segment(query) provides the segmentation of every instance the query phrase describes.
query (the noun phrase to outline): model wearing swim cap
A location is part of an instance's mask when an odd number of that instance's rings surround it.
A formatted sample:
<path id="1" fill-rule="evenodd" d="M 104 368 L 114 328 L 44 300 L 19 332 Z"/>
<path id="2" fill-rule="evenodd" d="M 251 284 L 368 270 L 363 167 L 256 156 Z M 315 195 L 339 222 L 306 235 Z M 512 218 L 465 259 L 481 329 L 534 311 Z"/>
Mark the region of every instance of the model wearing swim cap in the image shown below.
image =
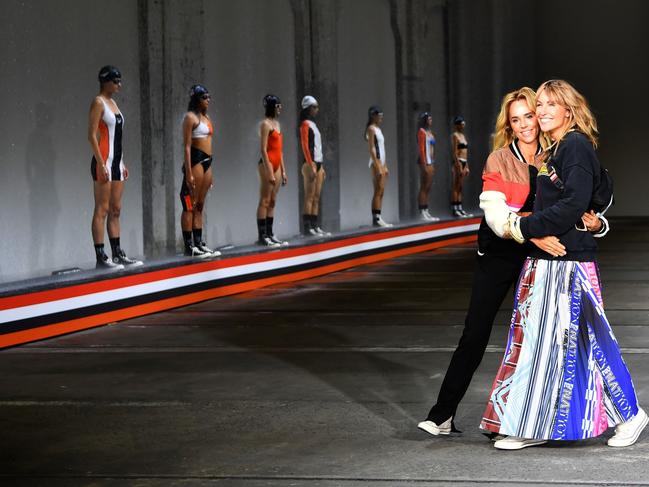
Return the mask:
<path id="1" fill-rule="evenodd" d="M 301 104 L 302 109 L 300 113 L 299 123 L 300 131 L 300 143 L 304 160 L 301 171 L 303 177 L 304 191 L 303 226 L 304 235 L 325 236 L 331 236 L 330 232 L 323 231 L 318 222 L 319 205 L 322 188 L 326 175 L 323 163 L 322 141 L 320 132 L 314 120 L 319 110 L 318 102 L 313 96 L 307 95 L 302 99 Z"/>
<path id="2" fill-rule="evenodd" d="M 276 238 L 273 231 L 274 215 L 276 200 L 280 185 L 287 185 L 287 177 L 284 164 L 282 143 L 283 137 L 278 119 L 282 108 L 281 101 L 277 96 L 269 94 L 262 99 L 265 112 L 265 117 L 260 126 L 261 157 L 258 164 L 258 172 L 260 180 L 260 196 L 257 211 L 258 244 L 264 246 L 273 248 L 288 245 L 288 242 L 282 241 Z"/>
<path id="3" fill-rule="evenodd" d="M 185 256 L 204 258 L 222 255 L 218 251 L 210 249 L 206 244 L 203 238 L 203 212 L 205 200 L 213 181 L 212 160 L 212 146 L 213 128 L 211 120 L 207 112 L 211 99 L 208 89 L 201 85 L 194 85 L 190 88 L 188 108 L 182 123 L 183 141 L 183 180 L 181 184 L 180 198 L 183 210 L 181 216 L 181 226 L 183 237 Z"/>
<path id="4" fill-rule="evenodd" d="M 468 142 L 464 131 L 466 123 L 462 116 L 456 116 L 453 121 L 454 129 L 451 139 L 453 165 L 452 172 L 452 208 L 453 216 L 464 218 L 474 216 L 465 211 L 462 206 L 462 194 L 464 181 L 470 172 L 468 164 Z"/>
<path id="5" fill-rule="evenodd" d="M 128 177 L 128 170 L 123 159 L 122 145 L 124 118 L 113 98 L 113 94 L 120 92 L 122 77 L 120 72 L 115 66 L 105 66 L 100 69 L 98 76 L 101 90 L 91 103 L 88 127 L 88 138 L 93 154 L 91 165 L 91 173 L 94 183 L 94 208 L 91 228 L 95 251 L 97 268 L 120 269 L 126 265 L 131 266 L 142 265 L 141 261 L 129 258 L 121 247 L 120 238 L 120 225 L 119 221 L 124 182 Z M 104 250 L 104 227 L 106 225 L 112 252 L 112 260 L 108 258 Z"/>
<path id="6" fill-rule="evenodd" d="M 383 121 L 383 113 L 381 108 L 377 106 L 371 106 L 368 110 L 368 119 L 364 136 L 368 143 L 369 155 L 370 153 L 369 166 L 371 170 L 374 191 L 371 204 L 372 218 L 373 226 L 382 227 L 392 227 L 393 225 L 384 221 L 381 216 L 382 203 L 385 187 L 389 173 L 386 163 L 386 159 L 384 137 L 380 127 Z"/>
<path id="7" fill-rule="evenodd" d="M 420 187 L 418 197 L 418 203 L 421 220 L 429 221 L 439 221 L 439 218 L 431 215 L 428 209 L 428 202 L 429 194 L 435 170 L 435 155 L 434 151 L 436 140 L 432 130 L 432 117 L 429 112 L 424 112 L 419 115 L 417 139 L 418 147 L 418 163 L 420 170 Z"/>

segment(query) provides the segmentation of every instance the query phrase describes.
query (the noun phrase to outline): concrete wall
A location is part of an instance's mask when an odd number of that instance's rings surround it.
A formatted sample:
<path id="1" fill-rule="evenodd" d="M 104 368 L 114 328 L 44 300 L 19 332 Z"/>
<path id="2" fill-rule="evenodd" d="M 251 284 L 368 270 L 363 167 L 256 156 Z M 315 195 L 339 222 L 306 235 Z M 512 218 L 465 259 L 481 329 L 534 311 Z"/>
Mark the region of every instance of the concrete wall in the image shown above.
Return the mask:
<path id="1" fill-rule="evenodd" d="M 649 111 L 649 99 L 646 95 L 647 80 L 649 76 L 649 57 L 646 50 L 649 45 L 649 3 L 642 0 L 621 0 L 617 2 L 576 0 L 568 2 L 550 0 L 536 3 L 535 22 L 536 77 L 538 83 L 550 78 L 563 78 L 569 80 L 586 96 L 597 119 L 601 136 L 598 152 L 600 159 L 612 174 L 615 184 L 616 205 L 610 210 L 610 215 L 649 215 L 649 193 L 646 182 L 649 178 L 649 160 L 645 146 L 649 125 L 646 115 Z"/>
<path id="2" fill-rule="evenodd" d="M 2 125 L 0 132 L 0 196 L 2 203 L 0 214 L 0 279 L 4 280 L 63 267 L 81 265 L 94 261 L 90 224 L 93 207 L 92 180 L 90 174 L 91 151 L 87 139 L 87 124 L 90 102 L 98 92 L 97 72 L 103 64 L 116 64 L 122 71 L 124 80 L 123 91 L 115 98 L 125 117 L 124 157 L 130 171 L 130 178 L 125 187 L 122 220 L 122 239 L 124 247 L 132 254 L 142 254 L 142 226 L 140 184 L 139 106 L 137 40 L 137 4 L 129 0 L 116 0 L 99 15 L 96 3 L 82 0 L 67 0 L 64 11 L 58 2 L 8 0 L 3 2 L 0 24 L 0 54 Z"/>
<path id="3" fill-rule="evenodd" d="M 448 94 L 450 117 L 461 114 L 466 120 L 466 134 L 469 145 L 469 165 L 471 172 L 468 178 L 464 193 L 465 208 L 477 209 L 481 183 L 482 169 L 491 148 L 491 137 L 502 97 L 507 92 L 533 82 L 533 53 L 529 46 L 533 45 L 532 30 L 532 5 L 529 1 L 497 0 L 478 2 L 467 0 L 458 0 L 449 3 L 449 67 L 450 89 Z"/>
<path id="4" fill-rule="evenodd" d="M 345 229 L 371 224 L 371 200 L 373 191 L 369 161 L 369 149 L 363 135 L 367 121 L 367 110 L 372 105 L 380 105 L 384 111 L 384 121 L 381 128 L 385 138 L 387 162 L 390 173 L 383 200 L 383 218 L 389 222 L 398 221 L 398 165 L 404 163 L 397 158 L 397 123 L 394 46 L 390 22 L 389 5 L 387 1 L 360 0 L 352 2 L 339 2 L 338 47 L 339 104 L 340 198 L 341 204 L 340 217 L 341 227 Z"/>
<path id="5" fill-rule="evenodd" d="M 205 232 L 210 245 L 251 243 L 255 238 L 255 209 L 257 201 L 258 124 L 262 118 L 261 98 L 270 91 L 281 97 L 285 108 L 282 117 L 289 184 L 279 192 L 276 232 L 286 238 L 298 232 L 300 209 L 299 150 L 296 129 L 299 99 L 307 92 L 319 98 L 328 172 L 322 211 L 326 227 L 348 229 L 369 224 L 372 187 L 363 132 L 369 105 L 380 104 L 386 113 L 384 127 L 390 176 L 384 202 L 384 216 L 389 222 L 411 218 L 416 210 L 417 181 L 415 123 L 420 110 L 432 111 L 437 139 L 437 171 L 430 197 L 432 213 L 449 215 L 451 117 L 458 113 L 466 116 L 472 173 L 465 191 L 465 207 L 477 208 L 481 170 L 489 150 L 489 139 L 502 93 L 525 84 L 534 86 L 551 75 L 571 79 L 588 97 L 599 119 L 602 133 L 601 158 L 615 176 L 618 198 L 615 214 L 649 215 L 649 196 L 641 184 L 649 175 L 640 146 L 648 125 L 643 115 L 649 103 L 638 88 L 647 81 L 647 3 L 627 0 L 605 10 L 603 3 L 526 0 L 357 0 L 239 0 L 117 0 L 97 15 L 102 2 L 71 0 L 64 7 L 44 0 L 7 0 L 0 21 L 0 69 L 3 74 L 0 102 L 4 109 L 0 134 L 1 195 L 0 228 L 0 281 L 44 273 L 57 268 L 91 265 L 93 257 L 89 227 L 93 203 L 86 132 L 88 106 L 97 91 L 96 72 L 107 62 L 121 67 L 125 84 L 117 99 L 126 119 L 125 155 L 132 176 L 126 185 L 121 236 L 127 252 L 152 258 L 179 251 L 181 126 L 189 85 L 201 81 L 213 92 L 215 183 L 207 201 Z M 554 22 L 545 22 L 550 11 Z"/>
<path id="6" fill-rule="evenodd" d="M 292 13 L 289 1 L 259 2 L 255 0 L 231 1 L 206 1 L 204 10 L 206 60 L 205 83 L 214 94 L 212 114 L 216 136 L 214 140 L 215 168 L 215 183 L 206 208 L 209 243 L 249 243 L 257 239 L 256 212 L 258 197 L 257 163 L 260 157 L 259 124 L 265 115 L 261 99 L 268 93 L 276 94 L 282 100 L 283 112 L 280 118 L 283 135 L 285 164 L 289 183 L 280 189 L 275 214 L 275 233 L 283 238 L 298 234 L 299 212 L 298 188 L 301 183 L 297 157 L 297 124 L 298 102 L 295 95 L 295 54 Z"/>

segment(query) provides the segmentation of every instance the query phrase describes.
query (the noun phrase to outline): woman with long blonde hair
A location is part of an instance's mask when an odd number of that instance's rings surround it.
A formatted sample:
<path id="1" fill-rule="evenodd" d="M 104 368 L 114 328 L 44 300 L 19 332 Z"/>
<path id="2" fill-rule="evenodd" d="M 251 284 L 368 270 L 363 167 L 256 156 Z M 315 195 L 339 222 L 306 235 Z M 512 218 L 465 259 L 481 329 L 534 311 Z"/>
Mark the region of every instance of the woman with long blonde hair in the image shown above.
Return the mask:
<path id="1" fill-rule="evenodd" d="M 499 221 L 512 210 L 525 214 L 532 210 L 535 191 L 535 179 L 542 160 L 542 147 L 539 141 L 539 129 L 535 112 L 536 98 L 532 88 L 524 87 L 506 94 L 503 98 L 497 119 L 493 151 L 489 156 L 483 172 L 483 191 L 480 196 L 481 206 L 485 213 L 478 234 L 478 249 L 470 302 L 461 339 L 453 355 L 439 393 L 437 401 L 428 414 L 427 419 L 419 424 L 419 428 L 433 435 L 447 434 L 451 432 L 456 411 L 485 352 L 495 317 L 510 289 L 517 279 L 530 248 L 501 238 L 502 232 L 497 231 Z M 551 255 L 562 255 L 565 250 L 556 237 L 549 236 L 541 239 L 531 239 L 535 245 Z M 595 231 L 601 227 L 596 217 L 587 223 Z"/>
<path id="2" fill-rule="evenodd" d="M 480 428 L 508 437 L 494 443 L 495 448 L 513 450 L 544 443 L 548 440 L 577 440 L 600 436 L 608 427 L 616 426 L 615 435 L 607 441 L 609 446 L 622 447 L 634 444 L 649 419 L 639 405 L 631 378 L 603 309 L 596 256 L 597 246 L 591 233 L 579 230 L 576 225 L 588 210 L 593 190 L 600 176 L 600 164 L 595 153 L 598 137 L 597 124 L 584 97 L 565 80 L 551 80 L 542 84 L 536 92 L 536 114 L 541 129 L 551 140 L 550 156 L 539 168 L 533 214 L 524 217 L 511 211 L 505 219 L 497 218 L 502 235 L 523 243 L 531 239 L 557 234 L 565 251 L 559 256 L 540 248 L 527 247 L 530 251 L 520 275 L 508 341 L 502 363 L 493 383 L 491 395 Z"/>

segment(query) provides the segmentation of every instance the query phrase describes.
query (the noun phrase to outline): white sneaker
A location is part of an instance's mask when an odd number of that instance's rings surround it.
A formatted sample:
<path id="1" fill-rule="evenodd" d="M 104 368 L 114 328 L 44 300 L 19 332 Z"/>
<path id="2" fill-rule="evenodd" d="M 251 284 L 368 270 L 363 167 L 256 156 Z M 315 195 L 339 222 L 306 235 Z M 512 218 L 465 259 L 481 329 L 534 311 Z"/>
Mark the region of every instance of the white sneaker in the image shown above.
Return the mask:
<path id="1" fill-rule="evenodd" d="M 375 221 L 374 225 L 377 226 L 385 228 L 393 227 L 393 224 L 385 222 L 380 215 Z"/>
<path id="2" fill-rule="evenodd" d="M 118 265 L 135 267 L 143 265 L 143 262 L 139 260 L 130 258 L 126 255 L 123 249 L 119 249 L 117 253 L 113 258 L 113 263 Z"/>
<path id="3" fill-rule="evenodd" d="M 216 257 L 221 255 L 221 252 L 217 250 L 214 250 L 208 247 L 205 243 L 206 242 L 201 242 L 197 247 L 203 252 L 210 255 L 212 257 Z"/>
<path id="4" fill-rule="evenodd" d="M 448 435 L 451 433 L 452 425 L 452 417 L 447 420 L 439 425 L 432 421 L 428 420 L 423 421 L 418 424 L 418 428 L 430 434 L 435 436 L 440 435 Z"/>
<path id="5" fill-rule="evenodd" d="M 124 269 L 124 265 L 120 263 L 114 262 L 105 254 L 104 254 L 97 258 L 96 265 L 96 269 L 120 270 Z"/>
<path id="6" fill-rule="evenodd" d="M 440 220 L 440 218 L 435 216 L 431 215 L 428 209 L 425 210 L 430 221 L 435 222 L 441 221 Z"/>
<path id="7" fill-rule="evenodd" d="M 320 236 L 324 236 L 327 237 L 332 236 L 332 233 L 327 231 L 325 231 L 320 227 L 319 226 L 315 228 L 315 230 Z"/>
<path id="8" fill-rule="evenodd" d="M 270 248 L 279 248 L 280 244 L 272 240 L 267 236 L 265 236 L 258 240 L 257 243 L 258 245 L 263 246 Z"/>
<path id="9" fill-rule="evenodd" d="M 627 421 L 616 426 L 615 431 L 615 435 L 608 440 L 607 445 L 613 447 L 624 447 L 633 445 L 638 439 L 643 430 L 649 422 L 649 418 L 643 409 L 639 408 L 638 412 L 634 417 Z"/>
<path id="10" fill-rule="evenodd" d="M 205 252 L 198 247 L 194 245 L 190 247 L 185 249 L 184 255 L 190 257 L 196 258 L 203 259 L 207 258 L 211 256 L 211 254 Z"/>
<path id="11" fill-rule="evenodd" d="M 423 220 L 427 221 L 431 221 L 431 218 L 427 211 L 428 210 L 423 209 L 421 210 L 420 211 L 420 218 Z"/>
<path id="12" fill-rule="evenodd" d="M 505 438 L 494 442 L 494 448 L 505 450 L 517 450 L 522 449 L 527 447 L 541 445 L 547 443 L 547 440 L 535 439 L 529 439 L 512 436 L 509 436 Z"/>
<path id="13" fill-rule="evenodd" d="M 277 244 L 282 247 L 285 247 L 289 245 L 288 241 L 283 241 L 278 239 L 273 235 L 268 236 L 268 238 L 273 242 Z"/>
<path id="14" fill-rule="evenodd" d="M 316 228 L 311 227 L 310 229 L 309 227 L 308 233 L 313 236 L 320 236 L 320 235 Z"/>

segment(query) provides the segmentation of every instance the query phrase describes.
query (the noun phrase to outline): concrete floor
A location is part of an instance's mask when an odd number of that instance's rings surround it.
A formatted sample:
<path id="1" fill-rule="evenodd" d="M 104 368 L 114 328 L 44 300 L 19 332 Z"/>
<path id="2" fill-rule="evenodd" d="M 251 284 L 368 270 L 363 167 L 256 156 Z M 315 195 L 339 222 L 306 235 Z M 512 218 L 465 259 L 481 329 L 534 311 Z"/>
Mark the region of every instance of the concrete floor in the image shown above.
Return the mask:
<path id="1" fill-rule="evenodd" d="M 649 431 L 630 449 L 607 448 L 604 437 L 583 442 L 557 443 L 515 452 L 496 451 L 477 428 L 506 337 L 511 302 L 503 305 L 489 350 L 458 413 L 457 423 L 464 434 L 434 439 L 415 428 L 434 400 L 463 321 L 475 251 L 471 246 L 450 248 L 355 269 L 316 279 L 229 297 L 36 344 L 0 352 L 0 485 L 94 486 L 219 485 L 238 487 L 285 486 L 355 486 L 595 485 L 618 486 L 649 485 Z M 619 220 L 613 222 L 613 233 L 603 241 L 600 259 L 608 315 L 624 352 L 642 403 L 649 405 L 649 220 Z"/>

